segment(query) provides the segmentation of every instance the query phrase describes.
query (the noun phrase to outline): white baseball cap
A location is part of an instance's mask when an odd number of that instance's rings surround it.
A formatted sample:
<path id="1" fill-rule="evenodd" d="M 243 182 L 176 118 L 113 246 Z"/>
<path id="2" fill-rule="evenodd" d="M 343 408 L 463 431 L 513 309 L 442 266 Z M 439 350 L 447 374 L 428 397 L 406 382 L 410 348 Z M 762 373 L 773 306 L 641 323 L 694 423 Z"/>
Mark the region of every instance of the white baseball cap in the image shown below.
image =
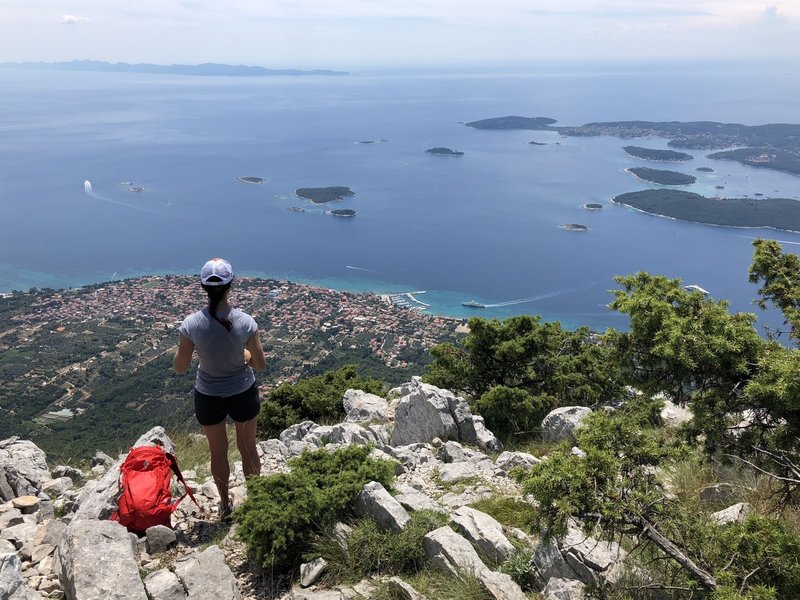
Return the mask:
<path id="1" fill-rule="evenodd" d="M 233 272 L 231 264 L 227 261 L 221 258 L 213 258 L 205 263 L 201 270 L 201 281 L 203 285 L 214 286 L 219 286 L 227 284 L 231 282 L 233 278 Z"/>

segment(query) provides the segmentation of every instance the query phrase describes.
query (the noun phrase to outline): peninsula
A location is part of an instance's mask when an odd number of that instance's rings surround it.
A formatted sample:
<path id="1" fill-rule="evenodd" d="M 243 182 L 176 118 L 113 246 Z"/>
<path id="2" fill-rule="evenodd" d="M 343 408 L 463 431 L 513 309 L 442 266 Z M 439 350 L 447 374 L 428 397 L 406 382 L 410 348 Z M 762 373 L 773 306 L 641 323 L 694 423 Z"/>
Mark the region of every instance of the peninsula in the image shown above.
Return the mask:
<path id="1" fill-rule="evenodd" d="M 645 167 L 626 168 L 625 171 L 633 175 L 639 179 L 649 183 L 654 183 L 662 185 L 687 185 L 697 182 L 694 176 L 674 171 L 654 169 Z"/>
<path id="2" fill-rule="evenodd" d="M 455 156 L 463 156 L 465 152 L 450 149 L 445 147 L 434 147 L 426 150 L 425 153 L 432 155 Z"/>
<path id="3" fill-rule="evenodd" d="M 611 200 L 615 203 L 625 205 L 650 214 L 698 223 L 736 227 L 767 227 L 791 231 L 800 231 L 800 201 L 783 198 L 710 198 L 691 192 L 667 189 L 651 189 L 618 195 Z"/>
<path id="4" fill-rule="evenodd" d="M 308 200 L 315 204 L 321 204 L 335 201 L 339 201 L 347 197 L 355 196 L 355 194 L 349 187 L 339 186 L 315 188 L 299 188 L 294 191 L 295 196 Z"/>
<path id="5" fill-rule="evenodd" d="M 505 116 L 470 122 L 465 125 L 476 129 L 493 130 L 517 129 L 551 131 L 567 136 L 613 136 L 625 139 L 649 137 L 667 138 L 669 146 L 678 148 L 708 150 L 723 149 L 739 146 L 736 150 L 729 150 L 710 155 L 711 158 L 735 160 L 747 165 L 784 171 L 800 176 L 800 124 L 768 124 L 751 126 L 733 123 L 723 123 L 708 121 L 682 122 L 627 121 L 593 122 L 578 126 L 554 126 L 555 120 L 547 117 L 533 117 Z"/>
<path id="6" fill-rule="evenodd" d="M 658 162 L 678 162 L 691 160 L 695 157 L 687 153 L 670 150 L 656 149 L 634 146 L 624 146 L 622 149 L 629 155 L 640 159 Z"/>

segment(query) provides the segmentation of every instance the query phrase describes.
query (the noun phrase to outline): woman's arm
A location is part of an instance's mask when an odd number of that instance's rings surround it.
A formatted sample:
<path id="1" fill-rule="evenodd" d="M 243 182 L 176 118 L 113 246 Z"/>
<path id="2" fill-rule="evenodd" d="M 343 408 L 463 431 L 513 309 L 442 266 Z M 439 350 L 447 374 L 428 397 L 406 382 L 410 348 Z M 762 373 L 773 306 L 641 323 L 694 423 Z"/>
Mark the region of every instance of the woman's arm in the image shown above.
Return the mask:
<path id="1" fill-rule="evenodd" d="M 262 370 L 266 368 L 266 361 L 258 330 L 257 330 L 249 340 L 247 341 L 246 348 L 250 353 L 250 359 L 247 363 L 256 370 Z"/>
<path id="2" fill-rule="evenodd" d="M 173 365 L 176 373 L 181 374 L 185 373 L 189 369 L 194 351 L 194 345 L 191 340 L 180 334 L 178 349 L 174 357 Z"/>

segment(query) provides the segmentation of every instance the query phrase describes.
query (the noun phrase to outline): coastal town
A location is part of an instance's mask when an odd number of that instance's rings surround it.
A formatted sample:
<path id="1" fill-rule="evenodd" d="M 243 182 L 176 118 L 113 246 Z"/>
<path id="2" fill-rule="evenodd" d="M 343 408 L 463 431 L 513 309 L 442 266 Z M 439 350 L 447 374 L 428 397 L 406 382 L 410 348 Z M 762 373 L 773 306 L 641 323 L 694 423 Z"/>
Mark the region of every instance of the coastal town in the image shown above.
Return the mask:
<path id="1" fill-rule="evenodd" d="M 92 408 L 97 389 L 146 374 L 151 379 L 162 377 L 168 387 L 175 376 L 168 369 L 178 341 L 178 328 L 184 316 L 206 305 L 205 295 L 193 276 L 164 275 L 135 278 L 66 290 L 42 290 L 5 294 L 0 301 L 4 316 L 0 329 L 0 373 L 6 383 L 0 398 L 0 415 L 26 417 L 44 427 Z M 400 379 L 421 371 L 433 344 L 455 339 L 467 330 L 463 320 L 420 313 L 419 304 L 398 303 L 397 296 L 344 292 L 285 281 L 239 277 L 230 295 L 233 304 L 256 318 L 268 363 L 267 372 L 258 378 L 263 395 L 282 384 L 350 362 L 373 364 Z M 140 411 L 148 402 L 143 388 L 141 405 L 129 401 L 126 406 Z M 171 394 L 167 388 L 162 392 L 148 392 L 162 401 Z M 185 376 L 178 380 L 184 388 L 189 389 L 192 379 Z M 172 398 L 188 402 L 186 391 Z"/>

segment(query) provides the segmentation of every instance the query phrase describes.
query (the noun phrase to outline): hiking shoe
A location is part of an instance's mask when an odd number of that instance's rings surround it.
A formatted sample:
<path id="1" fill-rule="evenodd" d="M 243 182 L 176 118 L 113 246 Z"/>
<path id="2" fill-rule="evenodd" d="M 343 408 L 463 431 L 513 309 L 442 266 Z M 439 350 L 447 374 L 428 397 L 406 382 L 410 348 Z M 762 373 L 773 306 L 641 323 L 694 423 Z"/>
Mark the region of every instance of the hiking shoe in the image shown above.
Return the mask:
<path id="1" fill-rule="evenodd" d="M 218 510 L 219 517 L 221 521 L 230 521 L 233 510 L 233 499 L 230 497 L 227 503 L 220 502 Z"/>

